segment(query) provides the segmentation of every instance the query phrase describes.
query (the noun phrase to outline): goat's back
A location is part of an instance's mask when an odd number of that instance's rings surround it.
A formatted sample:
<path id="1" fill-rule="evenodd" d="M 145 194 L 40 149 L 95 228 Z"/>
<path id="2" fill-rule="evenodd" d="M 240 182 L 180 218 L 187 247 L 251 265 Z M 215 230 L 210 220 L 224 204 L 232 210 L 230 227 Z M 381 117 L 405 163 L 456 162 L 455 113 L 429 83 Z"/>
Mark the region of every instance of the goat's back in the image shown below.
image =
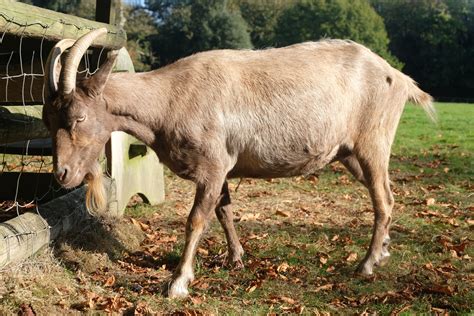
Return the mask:
<path id="1" fill-rule="evenodd" d="M 175 138 L 184 138 L 197 146 L 208 147 L 215 143 L 216 150 L 210 151 L 214 156 L 230 155 L 232 167 L 231 176 L 287 176 L 312 172 L 328 163 L 341 153 L 351 151 L 360 139 L 366 138 L 379 130 L 391 145 L 398 121 L 408 96 L 407 77 L 393 68 L 380 57 L 363 46 L 350 41 L 334 40 L 325 40 L 294 45 L 283 48 L 256 51 L 244 50 L 220 50 L 201 53 L 183 59 L 158 71 L 170 80 L 171 95 L 169 116 L 167 122 Z"/>

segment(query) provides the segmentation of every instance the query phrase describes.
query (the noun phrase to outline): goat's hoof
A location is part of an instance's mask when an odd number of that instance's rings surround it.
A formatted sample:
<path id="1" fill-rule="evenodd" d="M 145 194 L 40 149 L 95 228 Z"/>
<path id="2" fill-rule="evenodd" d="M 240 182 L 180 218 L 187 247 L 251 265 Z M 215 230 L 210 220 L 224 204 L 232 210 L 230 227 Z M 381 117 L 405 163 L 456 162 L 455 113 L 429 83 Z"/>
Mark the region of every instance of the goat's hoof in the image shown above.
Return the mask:
<path id="1" fill-rule="evenodd" d="M 189 292 L 187 288 L 187 282 L 183 282 L 178 279 L 171 281 L 171 282 L 168 287 L 168 298 L 176 299 L 177 298 L 185 298 L 189 296 Z"/>
<path id="2" fill-rule="evenodd" d="M 228 262 L 228 266 L 233 270 L 240 270 L 244 269 L 244 266 L 243 262 L 241 258 L 236 259 L 230 260 Z"/>
<path id="3" fill-rule="evenodd" d="M 371 276 L 373 273 L 373 266 L 366 261 L 362 261 L 357 268 L 355 272 L 358 275 L 367 276 Z"/>
<path id="4" fill-rule="evenodd" d="M 189 297 L 189 291 L 185 288 L 173 288 L 173 287 L 168 290 L 168 298 L 175 299 L 186 298 L 188 295 Z"/>
<path id="5" fill-rule="evenodd" d="M 387 250 L 386 252 L 383 252 L 381 257 L 376 264 L 376 265 L 381 267 L 386 265 L 389 261 L 390 257 L 390 252 L 389 254 Z"/>

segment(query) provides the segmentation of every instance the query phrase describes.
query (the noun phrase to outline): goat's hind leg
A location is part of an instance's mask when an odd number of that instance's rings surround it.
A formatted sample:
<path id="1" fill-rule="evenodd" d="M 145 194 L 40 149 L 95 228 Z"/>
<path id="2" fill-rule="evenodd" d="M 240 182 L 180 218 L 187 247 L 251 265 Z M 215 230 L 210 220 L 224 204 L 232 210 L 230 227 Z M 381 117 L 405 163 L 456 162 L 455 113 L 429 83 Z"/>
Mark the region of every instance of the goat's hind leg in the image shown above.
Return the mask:
<path id="1" fill-rule="evenodd" d="M 388 246 L 390 241 L 389 232 L 389 227 L 391 220 L 391 215 L 394 204 L 393 196 L 390 187 L 388 173 L 388 165 L 389 157 L 381 151 L 374 149 L 366 155 L 363 153 L 358 157 L 372 201 L 374 210 L 374 222 L 373 233 L 369 249 L 366 255 L 357 268 L 357 272 L 361 274 L 368 275 L 373 274 L 373 265 L 383 265 L 388 259 L 390 255 L 388 251 Z"/>
<path id="2" fill-rule="evenodd" d="M 363 171 L 358 160 L 356 156 L 352 154 L 352 155 L 346 157 L 340 160 L 340 161 L 351 173 L 355 178 L 357 180 L 367 187 L 367 183 L 365 179 Z"/>
<path id="3" fill-rule="evenodd" d="M 233 219 L 233 215 L 231 207 L 231 202 L 229 190 L 227 180 L 222 187 L 222 198 L 219 203 L 215 210 L 216 215 L 220 223 L 223 228 L 226 238 L 228 247 L 228 251 L 227 256 L 228 264 L 236 268 L 243 268 L 242 256 L 244 252 L 243 248 L 239 240 L 234 226 Z"/>

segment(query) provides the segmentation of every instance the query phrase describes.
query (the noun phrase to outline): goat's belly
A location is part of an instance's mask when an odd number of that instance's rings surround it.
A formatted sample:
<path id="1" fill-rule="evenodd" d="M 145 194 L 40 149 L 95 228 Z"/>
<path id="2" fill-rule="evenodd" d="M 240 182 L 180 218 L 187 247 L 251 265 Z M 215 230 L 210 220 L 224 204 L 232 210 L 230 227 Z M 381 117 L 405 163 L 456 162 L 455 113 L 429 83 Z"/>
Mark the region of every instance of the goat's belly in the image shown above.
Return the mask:
<path id="1" fill-rule="evenodd" d="M 255 155 L 255 154 L 244 153 L 239 156 L 235 165 L 232 170 L 227 174 L 229 178 L 247 177 L 248 178 L 266 178 L 289 177 L 301 175 L 307 175 L 313 173 L 322 168 L 332 161 L 338 152 L 340 146 L 336 146 L 326 151 L 318 153 L 317 155 L 304 153 L 287 152 L 278 156 Z"/>

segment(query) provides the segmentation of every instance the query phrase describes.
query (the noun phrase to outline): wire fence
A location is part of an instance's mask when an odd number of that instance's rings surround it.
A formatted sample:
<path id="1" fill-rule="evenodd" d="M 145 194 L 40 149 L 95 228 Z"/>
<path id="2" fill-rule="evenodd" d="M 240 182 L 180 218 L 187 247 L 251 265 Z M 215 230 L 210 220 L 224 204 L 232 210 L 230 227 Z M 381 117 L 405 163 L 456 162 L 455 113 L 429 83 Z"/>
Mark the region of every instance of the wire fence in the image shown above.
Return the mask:
<path id="1" fill-rule="evenodd" d="M 46 39 L 51 25 L 35 22 L 35 26 L 41 25 L 43 32 L 36 37 L 25 31 L 34 24 L 20 23 L 0 12 L 0 24 L 2 19 L 6 22 L 0 29 L 0 223 L 10 220 L 20 221 L 21 231 L 14 229 L 7 225 L 0 224 L 0 259 L 4 258 L 8 261 L 12 256 L 12 245 L 22 239 L 29 245 L 31 240 L 61 224 L 42 220 L 43 227 L 34 226 L 28 229 L 31 224 L 20 215 L 26 212 L 34 212 L 42 218 L 39 206 L 59 193 L 60 189 L 51 175 L 53 168 L 51 153 L 51 142 L 41 119 L 41 107 L 45 102 L 45 86 L 43 82 L 45 74 L 45 63 L 50 50 L 54 44 Z M 93 62 L 89 54 L 85 54 L 82 67 L 78 72 L 78 76 L 87 77 L 93 74 L 98 68 L 104 48 L 96 50 L 97 59 Z M 63 218 L 74 217 L 77 212 L 83 212 L 82 205 L 67 210 Z M 78 35 L 84 27 L 75 27 Z M 61 21 L 55 23 L 66 23 Z"/>

